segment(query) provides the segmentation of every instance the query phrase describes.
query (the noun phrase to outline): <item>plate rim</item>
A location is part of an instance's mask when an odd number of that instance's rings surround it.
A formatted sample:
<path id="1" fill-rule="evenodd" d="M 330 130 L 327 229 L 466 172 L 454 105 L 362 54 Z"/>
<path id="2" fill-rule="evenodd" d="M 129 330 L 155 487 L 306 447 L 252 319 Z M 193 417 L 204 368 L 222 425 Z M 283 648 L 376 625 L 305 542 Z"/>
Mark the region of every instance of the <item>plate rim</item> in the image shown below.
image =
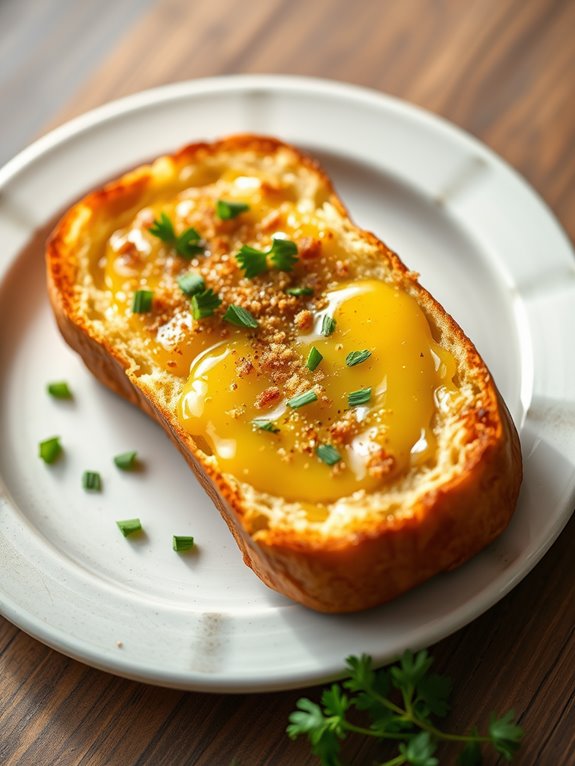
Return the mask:
<path id="1" fill-rule="evenodd" d="M 561 236 L 568 251 L 573 254 L 570 240 L 545 201 L 508 162 L 473 136 L 447 120 L 420 107 L 372 89 L 333 80 L 300 76 L 259 74 L 255 75 L 232 75 L 183 81 L 149 89 L 114 100 L 76 117 L 51 131 L 24 149 L 0 169 L 0 194 L 6 184 L 47 153 L 66 142 L 122 115 L 168 102 L 189 99 L 202 94 L 228 91 L 271 90 L 274 96 L 286 92 L 325 94 L 345 100 L 353 99 L 365 102 L 379 110 L 392 109 L 435 130 L 439 130 L 503 168 L 530 194 Z M 52 648 L 96 668 L 136 680 L 180 689 L 237 693 L 284 690 L 302 687 L 341 675 L 343 671 L 343 656 L 339 669 L 321 666 L 315 673 L 290 674 L 289 679 L 280 673 L 274 678 L 230 681 L 216 673 L 208 678 L 196 671 L 150 670 L 124 656 L 117 658 L 67 640 L 64 632 L 57 628 L 51 628 L 27 612 L 18 612 L 16 605 L 3 599 L 2 611 L 8 620 Z M 507 583 L 486 599 L 482 590 L 457 609 L 457 619 L 428 631 L 418 649 L 454 632 L 489 609 L 509 592 L 528 574 L 547 552 L 570 518 L 572 510 L 563 514 L 530 561 L 509 569 Z M 9 268 L 16 254 L 11 251 L 5 261 Z M 11 501 L 0 498 L 0 506 Z M 472 607 L 477 600 L 481 602 L 480 608 Z M 5 482 L 0 475 L 0 488 Z"/>

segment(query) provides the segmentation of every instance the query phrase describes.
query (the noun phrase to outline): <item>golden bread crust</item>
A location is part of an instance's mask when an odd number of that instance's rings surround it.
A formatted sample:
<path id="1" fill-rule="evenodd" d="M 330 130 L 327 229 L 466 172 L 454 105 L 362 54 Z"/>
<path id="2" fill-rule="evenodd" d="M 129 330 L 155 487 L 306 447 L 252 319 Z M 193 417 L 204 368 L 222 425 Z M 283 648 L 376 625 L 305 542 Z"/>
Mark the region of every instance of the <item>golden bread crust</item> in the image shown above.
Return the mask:
<path id="1" fill-rule="evenodd" d="M 310 608 L 326 612 L 352 612 L 384 603 L 440 572 L 457 567 L 495 539 L 507 526 L 516 505 L 522 473 L 520 446 L 515 427 L 483 361 L 457 324 L 417 281 L 400 259 L 372 234 L 361 231 L 352 224 L 329 179 L 312 159 L 276 140 L 243 134 L 215 142 L 191 145 L 157 164 L 137 169 L 87 196 L 64 215 L 47 244 L 47 278 L 50 300 L 63 337 L 100 381 L 133 403 L 162 425 L 222 514 L 243 553 L 244 560 L 267 585 Z M 284 151 L 310 175 L 322 195 L 344 221 L 350 236 L 369 253 L 369 269 L 378 269 L 418 300 L 439 340 L 456 356 L 459 370 L 475 392 L 454 416 L 450 425 L 460 458 L 454 469 L 420 481 L 416 473 L 410 479 L 414 491 L 399 483 L 391 506 L 386 491 L 349 500 L 350 516 L 340 527 L 309 524 L 303 528 L 291 522 L 290 505 L 277 498 L 264 498 L 232 477 L 221 475 L 214 461 L 203 452 L 181 426 L 169 402 L 145 380 L 124 347 L 108 339 L 103 320 L 86 309 L 86 292 L 93 289 L 86 279 L 84 239 L 93 227 L 109 224 L 136 205 L 144 206 L 167 184 L 166 178 L 186 168 L 208 163 L 208 158 L 223 158 L 230 163 L 244 152 L 270 163 Z M 279 517 L 277 522 L 258 523 L 269 509 Z M 449 442 L 446 438 L 440 448 L 445 451 Z"/>

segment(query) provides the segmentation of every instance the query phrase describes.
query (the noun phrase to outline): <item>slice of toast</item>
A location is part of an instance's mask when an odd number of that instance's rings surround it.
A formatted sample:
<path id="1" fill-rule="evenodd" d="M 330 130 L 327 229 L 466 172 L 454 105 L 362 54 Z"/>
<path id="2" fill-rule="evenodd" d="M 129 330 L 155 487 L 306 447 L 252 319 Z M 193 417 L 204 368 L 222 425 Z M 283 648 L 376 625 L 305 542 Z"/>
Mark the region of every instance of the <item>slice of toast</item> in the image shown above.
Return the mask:
<path id="1" fill-rule="evenodd" d="M 170 436 L 225 519 L 248 564 L 267 585 L 308 607 L 327 612 L 351 612 L 381 604 L 440 572 L 462 564 L 503 532 L 514 510 L 522 475 L 520 439 L 486 366 L 463 331 L 380 239 L 354 226 L 326 175 L 310 157 L 275 139 L 244 135 L 191 146 L 132 171 L 85 197 L 64 215 L 47 244 L 47 270 L 49 295 L 60 331 L 99 380 L 155 418 Z"/>

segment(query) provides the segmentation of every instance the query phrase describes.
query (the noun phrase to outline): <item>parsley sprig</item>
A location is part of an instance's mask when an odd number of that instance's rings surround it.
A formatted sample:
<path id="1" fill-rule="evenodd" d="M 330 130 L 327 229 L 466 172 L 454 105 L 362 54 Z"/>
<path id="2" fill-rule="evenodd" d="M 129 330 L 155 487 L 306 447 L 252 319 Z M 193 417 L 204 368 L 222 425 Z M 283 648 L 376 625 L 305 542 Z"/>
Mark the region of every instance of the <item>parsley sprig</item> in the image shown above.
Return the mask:
<path id="1" fill-rule="evenodd" d="M 482 762 L 481 747 L 488 744 L 507 761 L 511 761 L 520 746 L 524 731 L 514 722 L 514 712 L 510 711 L 498 718 L 492 715 L 487 733 L 481 736 L 475 727 L 467 736 L 445 732 L 434 724 L 433 719 L 445 717 L 449 710 L 448 700 L 451 690 L 451 682 L 447 677 L 429 673 L 432 659 L 424 649 L 416 654 L 406 651 L 397 664 L 375 671 L 370 656 L 351 656 L 346 660 L 349 678 L 341 684 L 334 684 L 323 692 L 320 705 L 304 697 L 297 702 L 297 710 L 291 714 L 287 733 L 293 740 L 302 734 L 308 737 L 314 754 L 318 756 L 323 766 L 341 766 L 340 752 L 341 742 L 351 733 L 397 742 L 398 750 L 397 755 L 379 766 L 436 766 L 440 763 L 434 754 L 440 741 L 453 743 L 461 748 L 457 762 L 461 766 L 480 766 Z M 350 720 L 349 714 L 354 708 L 369 719 L 368 726 L 361 726 Z"/>
<path id="2" fill-rule="evenodd" d="M 150 234 L 158 238 L 164 242 L 169 246 L 174 248 L 178 254 L 187 259 L 191 259 L 193 256 L 204 252 L 205 248 L 201 241 L 200 234 L 193 228 L 188 228 L 179 235 L 176 235 L 172 221 L 165 212 L 161 212 L 159 219 L 155 219 L 148 230 Z"/>
<path id="3" fill-rule="evenodd" d="M 268 257 L 275 269 L 286 271 L 292 271 L 293 267 L 298 259 L 298 250 L 297 246 L 293 241 L 277 237 L 272 238 L 272 245 L 267 251 L 262 251 L 247 245 L 242 246 L 239 252 L 235 256 L 245 276 L 250 279 L 268 270 Z"/>

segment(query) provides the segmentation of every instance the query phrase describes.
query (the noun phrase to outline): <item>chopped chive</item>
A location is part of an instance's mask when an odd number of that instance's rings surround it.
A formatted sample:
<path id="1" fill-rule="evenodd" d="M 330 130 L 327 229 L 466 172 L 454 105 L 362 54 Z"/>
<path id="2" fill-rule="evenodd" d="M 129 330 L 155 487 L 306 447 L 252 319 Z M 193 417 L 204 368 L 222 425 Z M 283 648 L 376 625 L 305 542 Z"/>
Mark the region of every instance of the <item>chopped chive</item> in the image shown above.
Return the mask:
<path id="1" fill-rule="evenodd" d="M 336 449 L 332 445 L 324 444 L 320 445 L 316 448 L 316 454 L 320 460 L 330 466 L 334 465 L 342 460 L 341 456 Z"/>
<path id="2" fill-rule="evenodd" d="M 190 297 L 205 290 L 205 283 L 203 278 L 198 274 L 194 272 L 190 272 L 180 276 L 177 280 L 177 282 L 180 288 L 186 295 Z"/>
<path id="3" fill-rule="evenodd" d="M 223 317 L 224 320 L 230 323 L 241 327 L 254 329 L 258 327 L 258 321 L 248 310 L 240 306 L 233 304 L 231 304 L 227 309 Z"/>
<path id="4" fill-rule="evenodd" d="M 61 453 L 62 451 L 62 447 L 60 443 L 60 437 L 53 437 L 39 443 L 39 456 L 45 463 L 50 464 L 54 463 Z"/>
<path id="5" fill-rule="evenodd" d="M 332 317 L 326 314 L 323 316 L 321 329 L 320 331 L 323 336 L 330 336 L 335 330 L 336 324 L 336 320 Z"/>
<path id="6" fill-rule="evenodd" d="M 285 292 L 290 295 L 298 297 L 301 296 L 310 296 L 314 294 L 314 290 L 310 287 L 302 286 L 298 286 L 300 287 L 295 287 L 287 288 Z"/>
<path id="7" fill-rule="evenodd" d="M 135 313 L 146 313 L 150 312 L 152 307 L 153 291 L 149 290 L 138 290 L 134 295 L 132 310 Z"/>
<path id="8" fill-rule="evenodd" d="M 267 270 L 267 253 L 258 250 L 245 244 L 235 256 L 246 278 L 251 279 Z"/>
<path id="9" fill-rule="evenodd" d="M 98 492 L 101 491 L 102 486 L 101 477 L 98 472 L 88 471 L 84 471 L 82 478 L 82 485 L 85 490 Z"/>
<path id="10" fill-rule="evenodd" d="M 317 401 L 317 395 L 313 389 L 298 395 L 287 401 L 287 406 L 296 409 L 313 402 Z"/>
<path id="11" fill-rule="evenodd" d="M 323 359 L 323 356 L 315 346 L 312 346 L 309 352 L 306 363 L 307 368 L 312 371 L 316 369 Z"/>
<path id="12" fill-rule="evenodd" d="M 255 429 L 273 433 L 277 433 L 281 430 L 276 426 L 272 420 L 259 419 L 255 419 L 251 421 L 253 428 Z"/>
<path id="13" fill-rule="evenodd" d="M 172 540 L 172 547 L 174 551 L 179 552 L 183 552 L 191 550 L 195 545 L 193 536 L 179 536 L 173 535 Z"/>
<path id="14" fill-rule="evenodd" d="M 59 382 L 55 382 L 47 384 L 47 392 L 55 398 L 60 399 L 72 399 L 72 393 L 69 388 L 67 382 L 61 381 Z"/>
<path id="15" fill-rule="evenodd" d="M 359 389 L 348 394 L 348 403 L 350 407 L 354 407 L 360 405 L 366 404 L 370 400 L 372 391 L 371 387 L 367 387 L 369 388 Z"/>
<path id="16" fill-rule="evenodd" d="M 250 206 L 246 203 L 225 201 L 220 199 L 216 203 L 216 215 L 222 220 L 229 220 L 235 218 L 242 213 L 249 210 Z"/>
<path id="17" fill-rule="evenodd" d="M 363 362 L 371 356 L 371 352 L 367 350 L 362 350 L 360 351 L 354 351 L 349 353 L 346 357 L 346 366 L 350 367 L 354 366 Z"/>
<path id="18" fill-rule="evenodd" d="M 222 302 L 221 298 L 210 288 L 201 292 L 193 295 L 191 301 L 191 308 L 194 319 L 199 320 L 213 315 L 215 309 L 219 307 Z"/>
<path id="19" fill-rule="evenodd" d="M 117 526 L 125 537 L 138 532 L 142 530 L 142 526 L 139 518 L 132 519 L 116 521 Z"/>
<path id="20" fill-rule="evenodd" d="M 127 471 L 132 470 L 135 464 L 137 455 L 137 451 L 129 451 L 116 455 L 113 459 L 115 465 L 122 470 Z"/>

